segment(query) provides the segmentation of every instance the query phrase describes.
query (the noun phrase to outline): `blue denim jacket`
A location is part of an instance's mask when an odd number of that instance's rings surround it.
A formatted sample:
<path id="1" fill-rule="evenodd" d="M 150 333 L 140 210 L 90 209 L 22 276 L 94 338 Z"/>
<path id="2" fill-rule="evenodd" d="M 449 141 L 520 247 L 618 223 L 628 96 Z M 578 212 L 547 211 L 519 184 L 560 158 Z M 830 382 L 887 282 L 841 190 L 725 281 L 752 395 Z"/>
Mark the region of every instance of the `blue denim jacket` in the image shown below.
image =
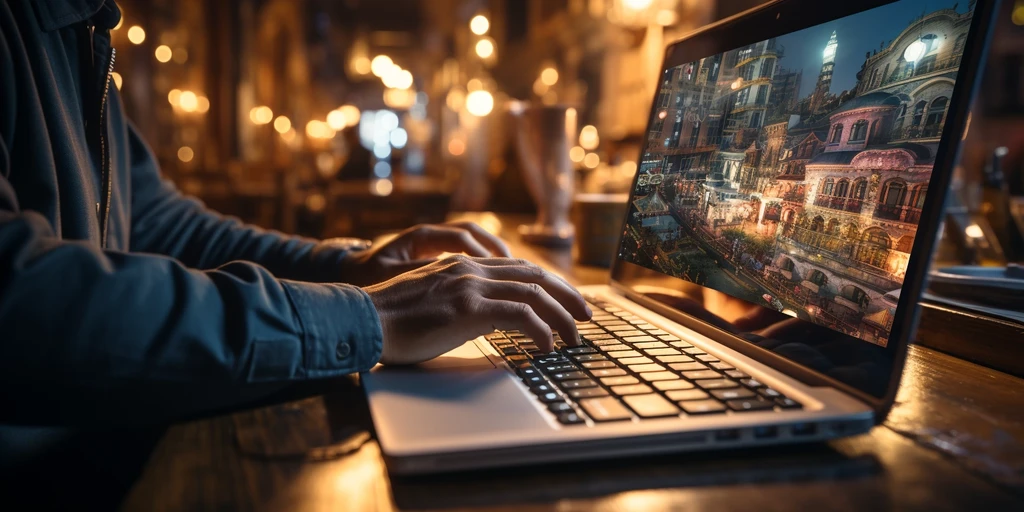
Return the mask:
<path id="1" fill-rule="evenodd" d="M 0 424 L 62 425 L 175 417 L 233 405 L 266 389 L 301 380 L 338 376 L 369 369 L 380 359 L 382 334 L 377 314 L 367 294 L 355 286 L 329 283 L 341 278 L 340 262 L 350 248 L 260 230 L 214 214 L 161 179 L 152 153 L 127 120 L 109 72 L 116 70 L 108 32 L 121 17 L 112 0 L 5 0 L 0 3 L 0 396 Z"/>

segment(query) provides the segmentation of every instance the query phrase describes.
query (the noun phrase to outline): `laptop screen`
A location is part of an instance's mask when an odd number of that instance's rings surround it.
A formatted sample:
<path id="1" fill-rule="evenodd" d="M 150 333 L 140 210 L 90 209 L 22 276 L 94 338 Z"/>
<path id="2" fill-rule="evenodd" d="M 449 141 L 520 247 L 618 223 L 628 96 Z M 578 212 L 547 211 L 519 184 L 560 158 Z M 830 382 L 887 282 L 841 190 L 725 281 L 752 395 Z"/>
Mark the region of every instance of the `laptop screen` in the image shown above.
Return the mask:
<path id="1" fill-rule="evenodd" d="M 875 396 L 886 393 L 892 366 L 892 352 L 886 350 L 916 237 L 935 234 L 917 232 L 938 151 L 942 135 L 972 18 L 974 2 L 904 0 L 682 63 L 669 62 L 662 72 L 612 279 L 647 296 Z"/>

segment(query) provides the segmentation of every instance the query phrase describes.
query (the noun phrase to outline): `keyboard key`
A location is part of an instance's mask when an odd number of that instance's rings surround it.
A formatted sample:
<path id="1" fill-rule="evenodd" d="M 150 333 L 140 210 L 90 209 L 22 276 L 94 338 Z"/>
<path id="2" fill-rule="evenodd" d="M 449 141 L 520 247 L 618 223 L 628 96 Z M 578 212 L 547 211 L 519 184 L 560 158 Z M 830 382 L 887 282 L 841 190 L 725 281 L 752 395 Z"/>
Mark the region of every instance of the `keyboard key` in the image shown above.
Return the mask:
<path id="1" fill-rule="evenodd" d="M 563 372 L 553 373 L 549 376 L 553 379 L 557 381 L 578 379 L 587 378 L 586 374 L 580 371 L 572 371 L 568 372 Z"/>
<path id="2" fill-rule="evenodd" d="M 704 414 L 722 412 L 725 410 L 725 406 L 721 403 L 714 400 L 709 399 L 705 400 L 697 400 L 680 402 L 679 405 L 687 414 Z"/>
<path id="3" fill-rule="evenodd" d="M 604 377 L 624 376 L 627 375 L 626 371 L 623 369 L 615 367 L 617 368 L 598 369 L 590 371 L 594 376 L 599 378 Z"/>
<path id="4" fill-rule="evenodd" d="M 547 372 L 566 372 L 573 371 L 577 370 L 577 367 L 570 363 L 559 363 L 561 364 L 544 365 L 542 368 Z"/>
<path id="5" fill-rule="evenodd" d="M 612 358 L 619 359 L 629 358 L 636 357 L 640 357 L 643 355 L 637 351 L 631 350 L 625 351 L 617 351 L 608 353 L 607 355 Z"/>
<path id="6" fill-rule="evenodd" d="M 613 320 L 611 321 L 601 321 L 595 322 L 600 326 L 604 328 L 622 326 L 630 325 L 624 321 L 620 320 Z"/>
<path id="7" fill-rule="evenodd" d="M 630 350 L 629 346 L 619 343 L 620 344 L 603 345 L 598 347 L 601 351 L 605 352 L 622 351 Z"/>
<path id="8" fill-rule="evenodd" d="M 784 409 L 797 409 L 802 408 L 802 405 L 798 402 L 790 398 L 786 397 L 775 398 L 775 404 Z"/>
<path id="9" fill-rule="evenodd" d="M 549 383 L 540 383 L 538 384 L 534 384 L 530 386 L 531 391 L 538 395 L 546 393 L 555 391 L 554 387 Z"/>
<path id="10" fill-rule="evenodd" d="M 674 370 L 682 372 L 705 370 L 708 368 L 701 363 L 693 362 L 687 362 L 685 363 L 677 363 L 669 364 L 669 367 Z"/>
<path id="11" fill-rule="evenodd" d="M 648 330 L 648 333 L 654 335 L 670 335 L 667 332 L 659 329 L 651 329 L 653 330 Z"/>
<path id="12" fill-rule="evenodd" d="M 663 366 L 656 364 L 646 364 L 632 365 L 628 366 L 629 370 L 630 370 L 636 373 L 654 372 L 666 370 Z"/>
<path id="13" fill-rule="evenodd" d="M 653 337 L 651 341 L 634 344 L 635 348 L 640 349 L 647 349 L 668 348 L 668 345 L 662 342 L 657 341 L 653 341 Z"/>
<path id="14" fill-rule="evenodd" d="M 541 375 L 538 373 L 536 374 L 530 375 L 523 378 L 527 385 L 531 387 L 535 385 L 543 384 L 548 381 Z"/>
<path id="15" fill-rule="evenodd" d="M 766 387 L 758 389 L 758 393 L 763 396 L 771 399 L 778 398 L 784 396 L 779 392 L 771 388 Z"/>
<path id="16" fill-rule="evenodd" d="M 530 359 L 525 355 L 517 354 L 515 355 L 511 355 L 506 358 L 510 361 L 516 362 L 519 361 L 526 361 Z"/>
<path id="17" fill-rule="evenodd" d="M 583 362 L 582 365 L 585 368 L 590 369 L 615 368 L 616 366 L 613 362 L 606 360 L 602 360 L 600 361 L 593 361 Z"/>
<path id="18" fill-rule="evenodd" d="M 565 412 L 558 415 L 557 418 L 560 423 L 568 425 L 582 424 L 586 421 L 575 412 Z"/>
<path id="19" fill-rule="evenodd" d="M 716 398 L 723 401 L 752 398 L 756 397 L 756 393 L 746 388 L 736 388 L 732 389 L 720 389 L 712 391 L 712 395 Z"/>
<path id="20" fill-rule="evenodd" d="M 508 346 L 501 349 L 501 352 L 506 355 L 520 354 L 522 352 L 518 347 L 514 346 Z"/>
<path id="21" fill-rule="evenodd" d="M 612 397 L 606 397 L 581 400 L 579 403 L 588 416 L 596 422 L 623 420 L 631 419 L 632 416 L 628 409 L 617 399 Z"/>
<path id="22" fill-rule="evenodd" d="M 651 393 L 644 395 L 624 396 L 623 400 L 638 416 L 645 418 L 671 416 L 675 416 L 679 414 L 679 408 L 658 394 Z"/>
<path id="23" fill-rule="evenodd" d="M 526 378 L 536 376 L 540 376 L 539 370 L 531 366 L 527 366 L 529 367 L 520 368 L 517 373 L 525 380 Z"/>
<path id="24" fill-rule="evenodd" d="M 679 338 L 673 335 L 662 335 L 658 336 L 658 340 L 659 339 L 666 342 L 679 341 Z"/>
<path id="25" fill-rule="evenodd" d="M 744 386 L 752 389 L 757 388 L 763 387 L 764 385 L 755 379 L 751 378 L 740 379 L 740 383 Z"/>
<path id="26" fill-rule="evenodd" d="M 689 348 L 684 348 L 683 351 L 684 352 L 688 354 L 695 355 L 701 355 L 705 354 L 703 350 L 697 347 L 690 346 Z"/>
<path id="27" fill-rule="evenodd" d="M 693 362 L 693 359 L 691 357 L 683 355 L 670 355 L 666 356 L 659 356 L 655 358 L 660 362 L 668 364 L 668 363 L 672 363 Z"/>
<path id="28" fill-rule="evenodd" d="M 769 410 L 774 407 L 774 402 L 761 399 L 742 399 L 738 400 L 731 400 L 726 403 L 731 410 L 738 411 L 750 411 Z"/>
<path id="29" fill-rule="evenodd" d="M 597 387 L 590 387 L 592 388 L 573 389 L 568 391 L 571 398 L 578 399 L 595 397 L 606 396 L 609 394 L 603 388 Z"/>
<path id="30" fill-rule="evenodd" d="M 609 337 L 609 339 L 594 340 L 590 344 L 599 347 L 609 345 L 621 345 L 621 341 L 615 338 Z"/>
<path id="31" fill-rule="evenodd" d="M 675 390 L 681 390 L 692 389 L 694 388 L 694 384 L 688 381 L 680 379 L 674 380 L 658 381 L 653 383 L 654 387 L 662 391 Z"/>
<path id="32" fill-rule="evenodd" d="M 538 394 L 538 397 L 542 403 L 548 403 L 548 404 L 560 402 L 564 403 L 563 397 L 556 392 L 552 391 L 546 393 Z"/>
<path id="33" fill-rule="evenodd" d="M 544 355 L 541 357 L 535 357 L 535 364 L 542 365 L 551 364 L 555 364 L 568 363 L 568 359 L 563 356 L 559 355 Z"/>
<path id="34" fill-rule="evenodd" d="M 591 379 L 587 378 L 584 379 L 570 380 L 558 382 L 558 385 L 565 390 L 587 388 L 592 388 L 597 386 L 597 383 Z"/>
<path id="35" fill-rule="evenodd" d="M 608 334 L 602 329 L 593 328 L 595 329 L 588 329 L 578 330 L 578 333 L 583 336 L 595 335 L 599 335 Z"/>
<path id="36" fill-rule="evenodd" d="M 627 365 L 642 364 L 653 363 L 652 359 L 645 357 L 631 357 L 627 358 L 618 359 L 618 363 L 622 365 Z"/>
<path id="37" fill-rule="evenodd" d="M 649 382 L 662 381 L 675 380 L 679 380 L 679 378 L 675 373 L 667 371 L 661 371 L 659 372 L 649 372 L 640 374 L 641 378 Z"/>
<path id="38" fill-rule="evenodd" d="M 494 333 L 488 334 L 484 336 L 485 339 L 489 341 L 502 340 L 506 339 L 505 338 L 504 334 L 500 332 L 496 332 Z"/>
<path id="39" fill-rule="evenodd" d="M 643 331 L 637 330 L 631 330 L 627 331 L 619 331 L 615 332 L 616 335 L 624 338 L 626 337 L 641 336 L 645 334 Z"/>
<path id="40" fill-rule="evenodd" d="M 656 329 L 657 327 L 640 319 L 636 320 L 631 320 L 631 323 L 637 327 L 637 328 L 642 329 L 646 331 L 652 329 Z"/>
<path id="41" fill-rule="evenodd" d="M 738 379 L 746 379 L 750 376 L 739 370 L 729 370 L 724 373 L 731 378 Z"/>
<path id="42" fill-rule="evenodd" d="M 624 322 L 622 322 L 621 325 L 618 325 L 607 327 L 607 331 L 615 333 L 630 331 L 635 331 L 635 327 Z M 643 335 L 642 331 L 641 333 L 637 334 L 632 334 L 629 336 Z M 616 334 L 619 336 L 624 336 L 626 335 L 620 334 Z"/>
<path id="43" fill-rule="evenodd" d="M 614 339 L 614 336 L 610 334 L 594 334 L 582 335 L 580 336 L 587 340 L 592 341 L 606 340 L 610 340 Z"/>
<path id="44" fill-rule="evenodd" d="M 572 356 L 576 361 L 581 362 L 596 361 L 607 360 L 604 356 L 600 354 L 581 354 Z"/>
<path id="45" fill-rule="evenodd" d="M 611 386 L 611 391 L 613 394 L 621 396 L 652 393 L 652 389 L 648 386 L 643 384 L 636 384 L 632 385 Z"/>
<path id="46" fill-rule="evenodd" d="M 712 355 L 708 354 L 703 354 L 699 355 L 696 355 L 696 359 L 701 360 L 699 361 L 711 363 L 720 361 L 718 359 L 718 358 Z"/>
<path id="47" fill-rule="evenodd" d="M 734 368 L 733 366 L 727 363 L 723 362 L 712 362 L 710 365 L 713 369 L 722 371 L 729 370 L 733 370 Z"/>
<path id="48" fill-rule="evenodd" d="M 578 347 L 570 348 L 563 351 L 567 354 L 585 354 L 598 352 L 594 348 L 583 346 Z"/>
<path id="49" fill-rule="evenodd" d="M 685 371 L 681 373 L 683 377 L 689 380 L 714 379 L 718 379 L 722 376 L 720 374 L 714 371 L 710 370 L 700 370 L 698 371 Z"/>
<path id="50" fill-rule="evenodd" d="M 630 337 L 623 338 L 623 341 L 630 343 L 656 342 L 656 339 L 650 336 L 632 336 Z"/>
<path id="51" fill-rule="evenodd" d="M 677 349 L 671 348 L 656 348 L 652 349 L 644 349 L 645 353 L 651 356 L 659 356 L 676 355 L 680 355 L 680 353 Z"/>
<path id="52" fill-rule="evenodd" d="M 559 413 L 573 411 L 573 407 L 568 403 L 564 401 L 558 401 L 560 402 L 555 402 L 548 405 L 549 410 L 554 413 Z"/>
<path id="53" fill-rule="evenodd" d="M 695 381 L 696 385 L 706 390 L 723 389 L 738 387 L 738 384 L 734 381 L 727 379 L 717 379 L 713 380 L 701 380 Z"/>
<path id="54" fill-rule="evenodd" d="M 666 396 L 670 399 L 676 401 L 702 400 L 709 398 L 707 393 L 698 389 L 687 389 L 683 390 L 672 390 L 666 392 Z"/>
<path id="55" fill-rule="evenodd" d="M 635 377 L 627 375 L 623 375 L 621 376 L 613 376 L 600 378 L 601 385 L 610 386 L 614 386 L 634 384 L 638 384 L 639 380 Z"/>
<path id="56" fill-rule="evenodd" d="M 607 312 L 611 313 L 620 312 L 622 311 L 622 309 L 616 306 L 612 305 L 604 305 L 602 309 Z"/>
<path id="57" fill-rule="evenodd" d="M 686 342 L 680 341 L 674 341 L 669 343 L 671 346 L 682 349 L 688 348 L 692 348 L 692 345 Z"/>

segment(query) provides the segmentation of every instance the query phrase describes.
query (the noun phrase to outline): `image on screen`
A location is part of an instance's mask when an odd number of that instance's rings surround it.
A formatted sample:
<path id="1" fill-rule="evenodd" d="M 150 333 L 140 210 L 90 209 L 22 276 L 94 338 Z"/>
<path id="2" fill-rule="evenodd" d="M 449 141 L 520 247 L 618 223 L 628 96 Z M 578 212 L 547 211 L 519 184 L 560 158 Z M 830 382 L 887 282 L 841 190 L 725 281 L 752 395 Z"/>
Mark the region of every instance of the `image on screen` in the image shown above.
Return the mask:
<path id="1" fill-rule="evenodd" d="M 667 69 L 661 78 L 618 257 L 625 261 L 696 283 L 882 346 L 887 344 L 961 59 L 973 12 L 973 2 L 942 4 L 933 0 L 906 0 Z"/>

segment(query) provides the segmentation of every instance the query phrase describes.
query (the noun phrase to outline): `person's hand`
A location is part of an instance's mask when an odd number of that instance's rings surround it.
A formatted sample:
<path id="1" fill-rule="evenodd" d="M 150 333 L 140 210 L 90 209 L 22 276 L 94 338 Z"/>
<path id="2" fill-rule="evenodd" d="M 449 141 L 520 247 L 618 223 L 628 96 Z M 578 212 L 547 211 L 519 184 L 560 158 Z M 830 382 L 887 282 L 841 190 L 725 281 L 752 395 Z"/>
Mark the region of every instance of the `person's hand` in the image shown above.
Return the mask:
<path id="1" fill-rule="evenodd" d="M 413 364 L 433 358 L 459 346 L 466 341 L 499 329 L 521 331 L 534 340 L 539 349 L 550 352 L 553 348 L 553 330 L 558 332 L 567 345 L 578 346 L 579 338 L 574 318 L 583 321 L 591 319 L 592 313 L 578 291 L 558 277 L 529 262 L 506 258 L 475 258 L 462 255 L 455 255 L 431 263 L 381 283 L 364 288 L 375 305 L 382 325 L 384 341 L 381 362 L 385 364 Z"/>
<path id="2" fill-rule="evenodd" d="M 355 251 L 346 258 L 342 271 L 342 282 L 363 286 L 381 282 L 432 262 L 442 253 L 464 253 L 474 257 L 510 257 L 510 252 L 506 245 L 498 238 L 474 223 L 468 221 L 437 225 L 419 225 L 406 230 L 387 243 L 361 251 Z"/>

